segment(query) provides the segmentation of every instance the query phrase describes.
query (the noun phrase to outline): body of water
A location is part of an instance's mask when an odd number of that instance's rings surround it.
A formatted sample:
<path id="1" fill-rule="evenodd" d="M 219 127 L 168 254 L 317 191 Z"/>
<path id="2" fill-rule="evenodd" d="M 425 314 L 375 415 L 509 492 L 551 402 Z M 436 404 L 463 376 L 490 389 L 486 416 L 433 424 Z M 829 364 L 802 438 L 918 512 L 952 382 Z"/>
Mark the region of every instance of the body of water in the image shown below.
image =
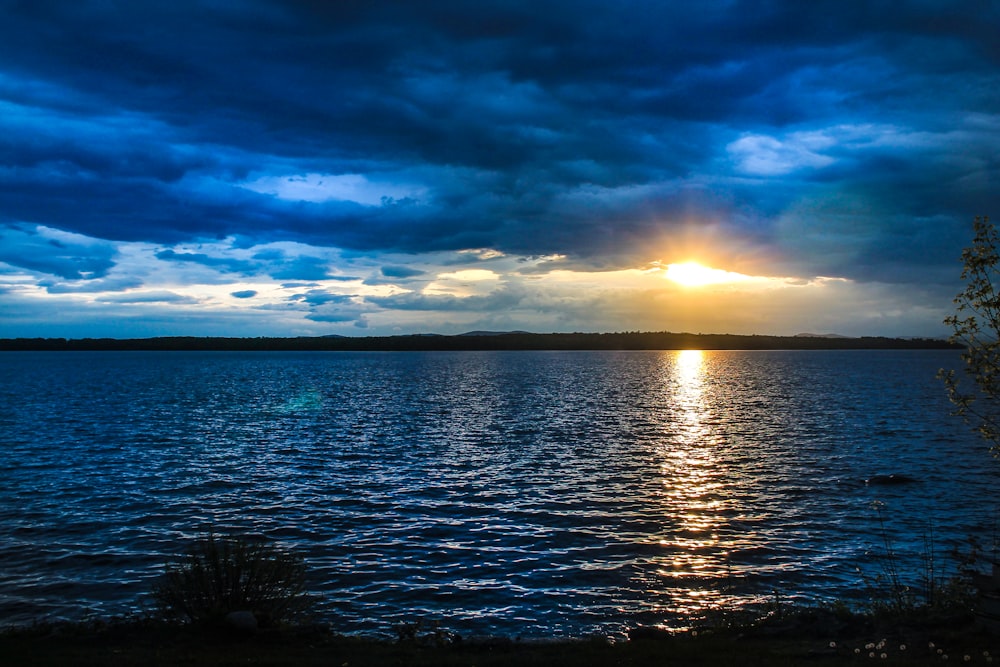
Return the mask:
<path id="1" fill-rule="evenodd" d="M 781 597 L 813 601 L 854 595 L 877 573 L 882 536 L 873 501 L 881 501 L 887 529 L 907 564 L 919 564 L 924 535 L 932 533 L 938 557 L 969 535 L 992 536 L 999 467 L 982 442 L 954 416 L 935 371 L 960 364 L 956 351 L 722 352 L 630 352 L 252 353 L 5 353 L 0 360 L 0 624 L 141 610 L 156 577 L 191 541 L 212 531 L 260 534 L 305 556 L 319 615 L 343 632 L 381 633 L 399 621 L 436 620 L 461 633 L 524 636 L 615 634 L 638 624 L 682 625 L 708 608 Z M 866 478 L 892 473 L 909 475 L 913 484 L 868 486 Z"/>

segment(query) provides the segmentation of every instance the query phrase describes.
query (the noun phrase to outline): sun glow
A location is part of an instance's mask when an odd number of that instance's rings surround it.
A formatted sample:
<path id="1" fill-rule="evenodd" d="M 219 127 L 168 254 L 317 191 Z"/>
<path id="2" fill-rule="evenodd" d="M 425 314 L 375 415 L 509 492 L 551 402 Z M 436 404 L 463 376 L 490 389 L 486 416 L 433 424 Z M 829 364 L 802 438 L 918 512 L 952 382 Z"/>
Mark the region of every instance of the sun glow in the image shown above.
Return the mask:
<path id="1" fill-rule="evenodd" d="M 723 283 L 738 282 L 751 279 L 749 277 L 741 274 L 708 267 L 693 261 L 667 265 L 665 277 L 683 286 L 695 287 Z"/>

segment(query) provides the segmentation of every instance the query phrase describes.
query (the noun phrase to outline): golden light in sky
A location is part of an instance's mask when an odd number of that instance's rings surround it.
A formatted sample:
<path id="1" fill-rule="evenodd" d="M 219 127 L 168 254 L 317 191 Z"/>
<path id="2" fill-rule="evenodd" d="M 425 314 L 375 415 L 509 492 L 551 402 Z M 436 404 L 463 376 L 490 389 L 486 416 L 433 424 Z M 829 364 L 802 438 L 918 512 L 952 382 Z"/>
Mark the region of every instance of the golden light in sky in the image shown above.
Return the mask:
<path id="1" fill-rule="evenodd" d="M 693 287 L 722 283 L 737 282 L 749 279 L 749 277 L 742 274 L 730 272 L 705 266 L 693 261 L 671 264 L 667 265 L 666 274 L 667 278 L 681 285 Z"/>

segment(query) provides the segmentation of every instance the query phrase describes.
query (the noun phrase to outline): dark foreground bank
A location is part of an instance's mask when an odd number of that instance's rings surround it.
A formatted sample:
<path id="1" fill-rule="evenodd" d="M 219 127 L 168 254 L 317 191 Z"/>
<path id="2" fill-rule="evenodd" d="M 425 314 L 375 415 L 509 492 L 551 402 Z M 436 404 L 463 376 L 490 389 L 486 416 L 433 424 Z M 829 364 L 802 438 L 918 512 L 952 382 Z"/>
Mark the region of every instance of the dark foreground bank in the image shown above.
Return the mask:
<path id="1" fill-rule="evenodd" d="M 780 618 L 745 627 L 715 628 L 672 634 L 655 630 L 633 632 L 629 641 L 611 642 L 604 638 L 543 641 L 494 638 L 469 639 L 429 637 L 403 641 L 344 636 L 319 627 L 258 631 L 252 633 L 145 622 L 54 626 L 9 630 L 0 635 L 0 665 L 156 666 L 161 665 L 224 666 L 248 665 L 361 666 L 403 665 L 557 667 L 653 665 L 716 666 L 856 665 L 863 664 L 898 665 L 993 664 L 1000 640 L 969 621 L 945 621 L 885 629 L 854 619 L 833 617 L 827 612 L 804 611 L 791 617 Z"/>

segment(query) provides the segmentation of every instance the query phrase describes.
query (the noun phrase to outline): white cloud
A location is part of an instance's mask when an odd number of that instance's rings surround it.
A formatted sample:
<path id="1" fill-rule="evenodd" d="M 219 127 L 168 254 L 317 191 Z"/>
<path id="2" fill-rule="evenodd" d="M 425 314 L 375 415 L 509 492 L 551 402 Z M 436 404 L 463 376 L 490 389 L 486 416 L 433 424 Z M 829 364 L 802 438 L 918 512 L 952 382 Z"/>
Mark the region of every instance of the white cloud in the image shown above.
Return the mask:
<path id="1" fill-rule="evenodd" d="M 272 195 L 284 200 L 301 201 L 320 203 L 331 201 L 344 201 L 353 202 L 367 206 L 377 206 L 383 204 L 383 198 L 395 199 L 410 198 L 418 198 L 426 192 L 425 188 L 409 184 L 374 181 L 361 174 L 333 174 L 307 173 L 276 176 L 264 176 L 239 184 L 242 187 L 259 193 Z"/>
<path id="2" fill-rule="evenodd" d="M 473 249 L 458 250 L 459 255 L 470 255 L 484 261 L 494 259 L 505 257 L 505 253 L 491 248 L 477 248 Z"/>
<path id="3" fill-rule="evenodd" d="M 481 269 L 466 269 L 459 271 L 440 273 L 435 280 L 426 285 L 422 292 L 426 295 L 435 296 L 449 296 L 462 297 L 479 296 L 489 293 L 500 280 L 501 276 L 493 271 Z"/>
<path id="4" fill-rule="evenodd" d="M 820 169 L 831 165 L 846 155 L 889 147 L 926 147 L 938 140 L 932 135 L 887 124 L 838 124 L 817 129 L 791 132 L 779 137 L 762 134 L 747 134 L 727 145 L 726 150 L 735 163 L 738 170 L 748 174 L 760 176 L 778 176 L 804 169 Z"/>
<path id="5" fill-rule="evenodd" d="M 800 169 L 809 168 L 814 169 L 828 166 L 834 162 L 834 158 L 815 152 L 814 148 L 820 148 L 814 137 L 790 137 L 784 140 L 765 135 L 754 134 L 745 136 L 729 144 L 726 149 L 736 162 L 738 170 L 752 175 L 765 176 L 783 175 Z"/>
<path id="6" fill-rule="evenodd" d="M 226 239 L 171 248 L 187 261 L 162 261 L 162 246 L 142 243 L 121 243 L 114 246 L 118 261 L 105 279 L 49 282 L 26 271 L 0 273 L 0 335 L 116 336 L 185 335 L 319 335 L 334 332 L 353 333 L 356 326 L 366 325 L 372 335 L 411 332 L 459 333 L 471 329 L 557 331 L 651 330 L 789 334 L 813 330 L 858 335 L 938 335 L 947 304 L 915 288 L 899 297 L 902 288 L 807 276 L 759 277 L 687 289 L 664 279 L 668 265 L 657 262 L 637 268 L 608 271 L 574 269 L 558 257 L 495 256 L 490 250 L 370 257 L 288 242 L 242 247 Z M 266 271 L 233 273 L 231 263 L 267 267 L 303 256 L 324 256 L 337 275 L 359 276 L 352 280 L 325 279 L 290 284 Z M 388 281 L 364 282 L 364 275 L 380 274 L 385 262 L 419 268 L 420 274 L 401 286 Z M 60 237 L 59 241 L 87 245 L 87 237 Z M 482 257 L 491 257 L 490 270 L 482 268 Z M 234 293 L 254 296 L 239 300 Z M 50 315 L 59 312 L 58 324 Z"/>

